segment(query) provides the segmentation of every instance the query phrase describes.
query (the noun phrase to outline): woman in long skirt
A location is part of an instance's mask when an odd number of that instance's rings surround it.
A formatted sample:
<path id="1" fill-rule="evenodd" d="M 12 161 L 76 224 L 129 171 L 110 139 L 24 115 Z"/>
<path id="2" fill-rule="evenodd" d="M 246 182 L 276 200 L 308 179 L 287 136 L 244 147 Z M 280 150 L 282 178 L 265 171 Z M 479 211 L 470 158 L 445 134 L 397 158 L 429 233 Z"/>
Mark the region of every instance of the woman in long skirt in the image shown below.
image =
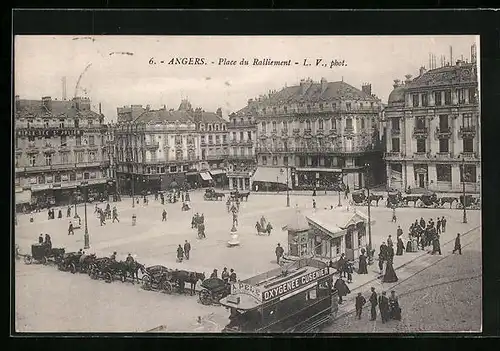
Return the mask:
<path id="1" fill-rule="evenodd" d="M 385 273 L 382 279 L 383 282 L 386 283 L 390 283 L 397 282 L 398 280 L 398 278 L 393 267 L 393 261 L 392 259 L 388 259 L 386 264 L 386 268 Z"/>
<path id="2" fill-rule="evenodd" d="M 396 295 L 394 290 L 392 290 L 389 299 L 390 318 L 396 320 L 401 320 L 401 309 L 399 305 L 398 298 Z"/>
<path id="3" fill-rule="evenodd" d="M 367 258 L 365 255 L 365 251 L 363 248 L 359 257 L 359 263 L 358 274 L 368 274 L 367 267 Z"/>

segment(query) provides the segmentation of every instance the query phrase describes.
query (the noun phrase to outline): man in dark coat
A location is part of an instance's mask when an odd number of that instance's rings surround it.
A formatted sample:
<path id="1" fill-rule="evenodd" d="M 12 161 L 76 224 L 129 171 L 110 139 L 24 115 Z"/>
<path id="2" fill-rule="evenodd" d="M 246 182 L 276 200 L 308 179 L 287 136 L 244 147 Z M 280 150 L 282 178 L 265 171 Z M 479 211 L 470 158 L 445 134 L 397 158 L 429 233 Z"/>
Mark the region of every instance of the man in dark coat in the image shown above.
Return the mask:
<path id="1" fill-rule="evenodd" d="M 236 282 L 237 280 L 237 276 L 235 272 L 234 273 L 234 269 L 231 268 L 230 271 L 229 281 L 232 282 Z"/>
<path id="2" fill-rule="evenodd" d="M 441 232 L 441 227 L 442 223 L 440 218 L 438 216 L 436 223 L 436 230 L 439 235 Z"/>
<path id="3" fill-rule="evenodd" d="M 186 240 L 185 239 L 184 248 L 184 253 L 186 260 L 189 260 L 190 253 L 191 247 L 190 243 Z"/>
<path id="4" fill-rule="evenodd" d="M 61 208 L 60 210 L 59 208 L 58 215 L 58 219 L 61 219 L 63 217 L 62 212 Z"/>
<path id="5" fill-rule="evenodd" d="M 386 295 L 386 294 L 385 290 L 380 297 L 378 302 L 379 304 L 379 308 L 381 316 L 382 322 L 383 323 L 387 322 L 389 318 L 389 301 Z"/>
<path id="6" fill-rule="evenodd" d="M 275 253 L 277 260 L 277 264 L 280 264 L 280 258 L 283 256 L 284 252 L 283 248 L 281 247 L 279 243 L 278 242 L 276 249 L 275 248 Z"/>
<path id="7" fill-rule="evenodd" d="M 368 273 L 367 268 L 367 258 L 365 255 L 365 250 L 363 249 L 361 250 L 361 254 L 359 257 L 359 263 L 358 274 L 366 274 Z"/>
<path id="8" fill-rule="evenodd" d="M 218 273 L 217 269 L 214 269 L 210 276 L 210 278 L 218 278 Z"/>
<path id="9" fill-rule="evenodd" d="M 178 262 L 182 262 L 184 255 L 184 251 L 181 245 L 179 243 L 177 250 L 177 258 Z"/>
<path id="10" fill-rule="evenodd" d="M 71 208 L 72 207 L 68 206 L 67 211 L 67 217 L 71 217 Z"/>
<path id="11" fill-rule="evenodd" d="M 380 246 L 379 255 L 378 264 L 381 275 L 382 274 L 384 266 L 384 262 L 387 260 L 387 246 L 384 241 Z"/>
<path id="12" fill-rule="evenodd" d="M 442 234 L 443 233 L 445 233 L 446 229 L 446 220 L 444 216 L 441 219 Z"/>
<path id="13" fill-rule="evenodd" d="M 362 309 L 365 304 L 366 304 L 366 300 L 362 295 L 360 291 L 356 297 L 355 305 L 356 311 L 356 315 L 357 319 L 361 319 Z"/>
<path id="14" fill-rule="evenodd" d="M 454 248 L 452 252 L 454 254 L 457 250 L 461 256 L 461 248 L 460 233 L 458 233 L 456 239 L 455 238 L 455 243 Z"/>
<path id="15" fill-rule="evenodd" d="M 398 236 L 397 241 L 397 248 L 396 255 L 403 255 L 405 248 L 404 244 L 400 236 Z"/>
<path id="16" fill-rule="evenodd" d="M 162 216 L 162 221 L 166 221 L 167 217 L 167 213 L 165 209 L 163 209 Z M 193 226 L 193 221 L 192 223 L 192 228 Z"/>
<path id="17" fill-rule="evenodd" d="M 339 301 L 338 303 L 341 304 L 343 303 L 343 296 L 345 296 L 350 293 L 350 290 L 347 285 L 343 280 L 342 277 L 339 277 L 335 283 L 334 286 L 334 288 L 338 291 Z"/>
<path id="18" fill-rule="evenodd" d="M 112 221 L 114 224 L 115 220 L 119 222 L 120 222 L 119 220 L 117 210 L 115 205 L 113 208 L 113 215 L 112 213 L 113 217 Z"/>
<path id="19" fill-rule="evenodd" d="M 341 256 L 337 262 L 337 269 L 340 274 L 340 276 L 345 277 L 346 273 L 346 263 L 347 261 L 343 252 L 341 255 Z"/>
<path id="20" fill-rule="evenodd" d="M 227 267 L 224 267 L 222 272 L 221 275 L 222 281 L 223 279 L 226 284 L 227 282 L 228 284 L 230 275 L 229 272 L 227 271 Z"/>
<path id="21" fill-rule="evenodd" d="M 398 238 L 403 235 L 403 231 L 400 226 L 398 226 L 397 233 L 397 238 Z"/>
<path id="22" fill-rule="evenodd" d="M 42 244 L 44 241 L 43 234 L 40 234 L 38 240 L 39 240 L 39 244 Z"/>
<path id="23" fill-rule="evenodd" d="M 378 297 L 374 287 L 371 287 L 371 295 L 369 299 L 370 305 L 371 303 L 371 321 L 375 321 L 376 319 L 376 308 L 378 304 Z"/>
<path id="24" fill-rule="evenodd" d="M 423 229 L 427 228 L 426 227 L 426 223 L 424 219 L 422 218 L 424 217 L 421 217 L 420 222 L 420 227 Z"/>
<path id="25" fill-rule="evenodd" d="M 68 231 L 68 235 L 74 235 L 74 230 L 72 222 L 69 223 Z"/>
<path id="26" fill-rule="evenodd" d="M 392 237 L 393 236 L 389 235 L 387 241 L 387 246 L 389 247 L 393 247 L 393 244 Z"/>

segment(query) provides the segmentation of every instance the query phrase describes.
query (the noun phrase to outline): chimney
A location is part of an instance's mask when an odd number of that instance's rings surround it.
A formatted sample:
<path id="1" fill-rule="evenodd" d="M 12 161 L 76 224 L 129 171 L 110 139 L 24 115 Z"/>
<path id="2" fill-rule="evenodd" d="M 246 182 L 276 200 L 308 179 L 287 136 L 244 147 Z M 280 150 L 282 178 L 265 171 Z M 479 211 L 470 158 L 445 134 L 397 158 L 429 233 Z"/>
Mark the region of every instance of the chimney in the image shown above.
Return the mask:
<path id="1" fill-rule="evenodd" d="M 327 80 L 323 77 L 321 79 L 321 93 L 324 93 L 326 90 L 328 86 L 328 84 Z"/>
<path id="2" fill-rule="evenodd" d="M 42 105 L 48 110 L 46 111 L 51 111 L 51 107 L 52 107 L 51 103 L 52 101 L 50 96 L 44 96 L 46 97 L 42 97 Z"/>
<path id="3" fill-rule="evenodd" d="M 216 112 L 217 115 L 222 118 L 222 109 L 219 107 Z"/>
<path id="4" fill-rule="evenodd" d="M 423 65 L 421 68 L 420 66 L 419 72 L 419 76 L 422 76 L 426 71 L 426 69 Z"/>
<path id="5" fill-rule="evenodd" d="M 456 62 L 456 66 L 461 66 L 462 65 L 462 61 L 461 60 L 457 60 Z"/>
<path id="6" fill-rule="evenodd" d="M 99 103 L 99 114 L 102 114 L 101 105 L 101 103 Z"/>
<path id="7" fill-rule="evenodd" d="M 476 63 L 477 55 L 477 50 L 475 42 L 471 47 L 471 63 Z"/>
<path id="8" fill-rule="evenodd" d="M 371 96 L 371 84 L 367 83 L 366 83 L 362 85 L 362 92 L 363 92 L 368 95 Z"/>
<path id="9" fill-rule="evenodd" d="M 194 118 L 195 122 L 201 122 L 202 120 L 202 109 L 200 108 L 196 108 L 194 112 Z"/>
<path id="10" fill-rule="evenodd" d="M 409 84 L 411 81 L 412 76 L 411 74 L 407 74 L 406 76 L 405 74 L 405 84 Z"/>
<path id="11" fill-rule="evenodd" d="M 394 82 L 393 86 L 395 90 L 397 88 L 400 87 L 401 84 L 399 83 L 402 82 L 398 79 L 394 79 Z"/>
<path id="12" fill-rule="evenodd" d="M 304 80 L 306 79 L 302 79 L 300 82 L 301 94 L 305 94 L 312 84 L 312 81 L 310 79 Z"/>
<path id="13" fill-rule="evenodd" d="M 453 57 L 452 46 L 450 46 L 450 66 L 452 65 L 453 61 Z"/>

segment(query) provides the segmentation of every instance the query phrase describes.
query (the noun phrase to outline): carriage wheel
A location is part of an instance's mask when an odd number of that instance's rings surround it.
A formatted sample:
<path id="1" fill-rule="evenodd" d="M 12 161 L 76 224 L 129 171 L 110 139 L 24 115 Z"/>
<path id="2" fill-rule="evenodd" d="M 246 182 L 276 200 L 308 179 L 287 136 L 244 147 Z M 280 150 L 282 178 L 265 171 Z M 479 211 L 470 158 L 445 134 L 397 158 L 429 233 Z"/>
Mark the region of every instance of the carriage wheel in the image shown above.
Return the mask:
<path id="1" fill-rule="evenodd" d="M 199 294 L 200 302 L 204 305 L 210 305 L 211 303 L 211 295 L 209 291 L 207 290 L 201 290 Z"/>
<path id="2" fill-rule="evenodd" d="M 92 279 L 97 280 L 99 278 L 99 274 L 97 268 L 91 268 L 90 272 L 89 270 L 89 274 L 91 278 Z"/>
<path id="3" fill-rule="evenodd" d="M 26 264 L 32 264 L 33 260 L 31 256 L 27 255 L 24 258 L 25 265 Z"/>
<path id="4" fill-rule="evenodd" d="M 44 256 L 42 256 L 41 261 L 42 264 L 45 265 L 47 264 L 47 258 Z"/>
<path id="5" fill-rule="evenodd" d="M 170 294 L 172 293 L 173 288 L 170 282 L 166 281 L 163 281 L 161 284 L 161 290 L 163 293 Z"/>
<path id="6" fill-rule="evenodd" d="M 113 277 L 111 273 L 110 272 L 106 272 L 104 276 L 106 284 L 107 283 L 111 283 L 113 281 Z"/>
<path id="7" fill-rule="evenodd" d="M 95 267 L 93 265 L 89 265 L 88 267 L 87 265 L 87 274 L 92 278 L 93 271 Z"/>
<path id="8" fill-rule="evenodd" d="M 72 263 L 69 265 L 69 269 L 72 274 L 75 274 L 76 272 L 76 267 L 74 263 Z"/>
<path id="9" fill-rule="evenodd" d="M 148 275 L 144 275 L 142 278 L 142 288 L 146 290 L 151 290 L 151 279 Z"/>

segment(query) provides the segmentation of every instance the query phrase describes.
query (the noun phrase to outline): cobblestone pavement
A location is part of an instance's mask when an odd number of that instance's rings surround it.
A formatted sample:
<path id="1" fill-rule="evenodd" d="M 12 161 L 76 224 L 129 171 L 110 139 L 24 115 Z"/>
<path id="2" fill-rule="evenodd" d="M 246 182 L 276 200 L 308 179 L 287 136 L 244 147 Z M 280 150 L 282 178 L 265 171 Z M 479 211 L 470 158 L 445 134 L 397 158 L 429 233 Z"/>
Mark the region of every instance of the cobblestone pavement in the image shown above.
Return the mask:
<path id="1" fill-rule="evenodd" d="M 323 332 L 344 333 L 369 333 L 388 332 L 407 333 L 430 332 L 481 332 L 482 290 L 482 263 L 480 230 L 476 229 L 462 239 L 462 255 L 452 254 L 453 243 L 445 244 L 442 249 L 443 256 L 426 255 L 416 260 L 410 264 L 396 271 L 399 279 L 398 283 L 386 284 L 376 281 L 365 287 L 357 290 L 352 290 L 348 304 L 342 306 L 342 310 L 337 319 L 331 326 L 324 328 Z M 354 297 L 360 291 L 368 301 L 371 286 L 375 287 L 378 292 L 395 290 L 399 296 L 400 303 L 402 310 L 402 321 L 393 320 L 385 324 L 381 323 L 379 311 L 377 309 L 377 321 L 369 321 L 370 315 L 369 303 L 364 306 L 362 320 L 356 320 L 354 313 Z"/>
<path id="2" fill-rule="evenodd" d="M 279 241 L 286 248 L 287 234 L 281 229 L 295 213 L 295 205 L 305 212 L 312 210 L 312 196 L 291 196 L 291 208 L 287 208 L 285 195 L 268 195 L 250 196 L 248 201 L 241 204 L 238 232 L 241 243 L 239 247 L 229 248 L 225 245 L 230 238 L 231 217 L 227 212 L 224 202 L 203 201 L 200 191 L 191 193 L 193 210 L 182 213 L 180 203 L 163 205 L 151 199 L 149 205 L 138 204 L 133 209 L 129 198 L 115 204 L 119 212 L 120 223 L 107 222 L 102 228 L 94 214 L 94 205 L 87 206 L 91 250 L 102 256 L 107 256 L 117 250 L 118 259 L 124 259 L 127 253 L 135 254 L 138 261 L 147 265 L 161 264 L 171 268 L 179 268 L 208 273 L 213 269 L 234 268 L 240 280 L 276 267 L 274 248 Z M 226 311 L 220 307 L 214 307 L 217 313 L 206 309 L 190 297 L 145 292 L 131 285 L 118 283 L 108 284 L 92 281 L 86 276 L 66 274 L 50 267 L 29 266 L 16 268 L 16 291 L 19 323 L 26 325 L 22 330 L 85 331 L 91 330 L 124 331 L 147 330 L 166 323 L 171 330 L 191 330 L 198 315 L 211 315 L 213 319 L 225 321 Z M 398 224 L 390 223 L 391 211 L 383 206 L 372 208 L 372 216 L 376 222 L 371 230 L 375 249 L 389 234 L 396 235 L 397 224 L 405 229 L 417 218 L 422 216 L 426 219 L 444 216 L 448 219 L 447 232 L 442 235 L 442 241 L 453 239 L 457 232 L 464 232 L 480 225 L 480 211 L 468 211 L 468 224 L 461 223 L 462 211 L 446 209 L 422 209 L 406 208 L 398 209 Z M 54 247 L 64 247 L 69 251 L 76 251 L 83 246 L 83 229 L 76 230 L 74 236 L 67 236 L 68 218 L 48 220 L 46 212 L 34 214 L 34 222 L 30 224 L 28 215 L 19 215 L 15 238 L 23 253 L 28 253 L 40 233 L 50 233 Z M 197 240 L 196 231 L 190 228 L 191 217 L 195 211 L 205 215 L 207 239 Z M 271 236 L 257 236 L 254 224 L 263 214 L 273 224 L 274 230 Z M 175 262 L 177 244 L 181 244 L 188 239 L 192 244 L 191 260 L 180 263 Z M 316 198 L 318 210 L 338 203 L 338 197 L 334 195 Z M 172 309 L 186 310 L 184 323 L 179 317 L 172 326 L 170 313 Z M 50 294 L 50 303 L 40 305 L 38 298 Z M 168 222 L 161 222 L 161 213 L 164 207 L 168 213 Z M 137 214 L 137 224 L 134 228 L 131 223 L 131 214 Z M 84 310 L 88 317 L 77 317 L 80 309 Z M 134 320 L 144 320 L 140 327 L 136 327 Z M 83 217 L 83 206 L 79 206 L 78 213 Z M 343 208 L 336 208 L 331 212 L 343 211 Z M 40 318 L 40 325 L 31 320 Z M 37 306 L 52 306 L 49 308 L 34 308 Z M 75 317 L 63 317 L 68 312 Z M 357 207 L 362 211 L 366 211 L 366 207 Z M 406 257 L 396 259 L 411 260 Z M 42 323 L 50 319 L 56 321 Z"/>

